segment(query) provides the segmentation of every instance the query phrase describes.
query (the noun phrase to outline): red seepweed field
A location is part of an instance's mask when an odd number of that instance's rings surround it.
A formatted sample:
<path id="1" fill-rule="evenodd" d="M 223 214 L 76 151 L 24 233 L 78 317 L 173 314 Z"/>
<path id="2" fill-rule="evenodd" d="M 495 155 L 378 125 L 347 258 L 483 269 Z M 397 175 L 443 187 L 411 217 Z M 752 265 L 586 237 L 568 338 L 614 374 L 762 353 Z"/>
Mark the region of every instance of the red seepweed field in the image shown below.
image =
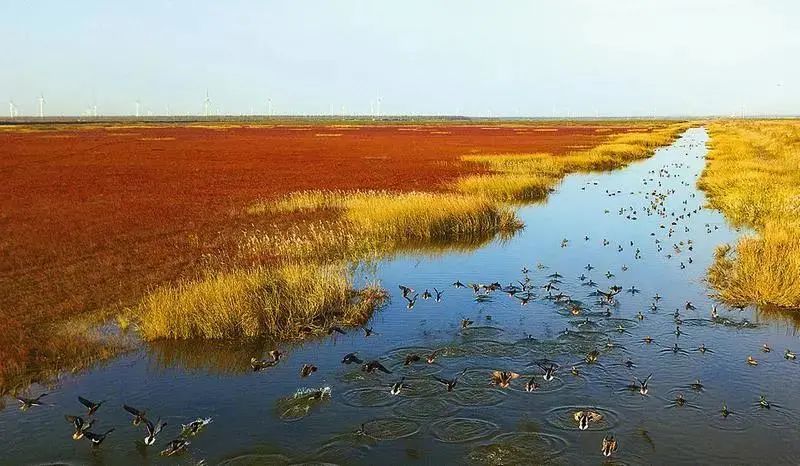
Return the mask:
<path id="1" fill-rule="evenodd" d="M 622 125 L 554 125 L 541 123 L 507 125 L 487 124 L 363 125 L 210 126 L 138 125 L 27 127 L 0 129 L 0 327 L 0 387 L 3 375 L 47 357 L 46 339 L 40 324 L 134 303 L 149 287 L 196 274 L 204 254 L 224 250 L 253 220 L 242 213 L 242 208 L 259 198 L 274 198 L 297 190 L 328 189 L 440 190 L 461 176 L 482 171 L 480 166 L 459 161 L 466 154 L 544 152 L 560 154 L 597 145 L 611 135 L 629 129 Z M 293 219 L 270 218 L 268 227 L 278 228 Z"/>

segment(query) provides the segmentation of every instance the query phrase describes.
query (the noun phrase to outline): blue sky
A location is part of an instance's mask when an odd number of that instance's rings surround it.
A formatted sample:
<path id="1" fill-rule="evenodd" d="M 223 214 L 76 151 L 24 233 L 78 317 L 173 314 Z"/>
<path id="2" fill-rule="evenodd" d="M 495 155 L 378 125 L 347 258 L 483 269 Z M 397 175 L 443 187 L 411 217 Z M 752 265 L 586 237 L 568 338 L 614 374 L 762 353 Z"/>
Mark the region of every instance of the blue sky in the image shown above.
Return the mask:
<path id="1" fill-rule="evenodd" d="M 89 1 L 4 1 L 0 7 L 0 27 L 6 40 L 0 58 L 0 94 L 2 115 L 8 115 L 8 100 L 13 100 L 22 115 L 38 112 L 36 98 L 44 93 L 46 115 L 79 114 L 96 104 L 100 114 L 132 114 L 139 99 L 143 113 L 202 114 L 206 88 L 210 94 L 212 111 L 226 114 L 265 113 L 269 98 L 275 113 L 305 114 L 350 113 L 367 114 L 379 95 L 383 114 L 456 114 L 486 116 L 606 115 L 610 116 L 749 113 L 796 114 L 800 105 L 800 32 L 800 2 L 793 0 L 699 0 L 419 1 Z"/>

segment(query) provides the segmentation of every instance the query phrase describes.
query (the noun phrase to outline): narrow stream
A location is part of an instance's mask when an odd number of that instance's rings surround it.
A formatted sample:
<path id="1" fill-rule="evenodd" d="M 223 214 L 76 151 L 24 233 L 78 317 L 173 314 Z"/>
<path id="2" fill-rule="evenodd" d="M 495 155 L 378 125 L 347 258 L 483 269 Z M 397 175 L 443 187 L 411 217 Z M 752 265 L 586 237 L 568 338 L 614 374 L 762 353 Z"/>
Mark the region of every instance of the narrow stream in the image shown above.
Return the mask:
<path id="1" fill-rule="evenodd" d="M 274 348 L 269 345 L 230 346 L 207 343 L 153 345 L 74 377 L 67 377 L 45 399 L 49 405 L 20 411 L 11 399 L 0 415 L 0 464 L 63 462 L 79 464 L 196 464 L 203 459 L 210 464 L 397 463 L 602 463 L 602 437 L 614 433 L 619 445 L 612 459 L 618 463 L 796 463 L 800 450 L 797 434 L 800 378 L 797 362 L 784 358 L 785 349 L 800 350 L 794 327 L 785 321 L 765 319 L 752 309 L 732 310 L 718 304 L 719 317 L 711 319 L 712 300 L 704 278 L 716 246 L 738 237 L 719 212 L 701 208 L 707 201 L 694 185 L 705 163 L 707 133 L 696 127 L 651 158 L 615 172 L 568 176 L 546 203 L 519 209 L 527 228 L 508 242 L 496 242 L 475 251 L 428 257 L 403 257 L 378 265 L 376 273 L 393 298 L 369 323 L 376 335 L 356 331 L 297 346 L 281 345 L 286 354 L 277 366 L 261 372 L 249 371 L 248 359 Z M 108 401 L 95 413 L 94 433 L 116 428 L 99 448 L 71 438 L 73 430 L 64 414 L 87 414 L 78 397 Z M 186 454 L 169 458 L 158 456 L 168 441 L 179 436 L 181 423 L 210 416 L 214 421 L 193 438 Z M 153 446 L 143 446 L 144 427 L 134 427 L 122 403 L 144 409 L 169 423 Z M 453 282 L 522 286 L 528 276 L 531 296 L 518 291 L 515 298 L 499 290 L 477 296 L 471 288 L 454 288 Z M 343 355 L 353 352 L 365 361 L 378 360 L 393 373 L 363 373 L 358 364 L 342 365 Z M 330 387 L 330 397 L 317 402 L 286 399 L 302 388 Z M 508 370 L 521 374 L 507 389 L 489 384 L 492 370 Z M 588 408 L 604 417 L 581 432 L 572 414 Z M 596 290 L 608 290 L 614 284 L 622 288 L 613 305 L 602 305 Z M 421 295 L 410 310 L 398 287 L 402 283 Z M 539 364 L 551 361 L 559 365 L 553 380 L 545 381 Z M 452 393 L 435 378 L 450 378 L 466 370 Z M 627 386 L 651 374 L 646 396 Z M 314 363 L 320 370 L 303 379 L 299 374 L 304 363 Z M 424 290 L 443 290 L 441 302 L 420 297 Z M 601 353 L 596 364 L 585 364 L 585 354 L 595 349 Z M 389 389 L 404 376 L 405 387 L 394 397 Z M 421 361 L 403 365 L 408 354 L 421 355 Z M 539 388 L 529 393 L 524 387 L 533 378 Z M 770 402 L 770 409 L 759 406 L 761 394 Z M 424 357 L 436 351 L 437 358 L 429 365 Z M 724 403 L 732 413 L 726 417 L 720 413 Z M 463 318 L 474 322 L 462 330 Z M 759 364 L 745 362 L 750 354 Z M 674 402 L 680 393 L 686 402 Z"/>

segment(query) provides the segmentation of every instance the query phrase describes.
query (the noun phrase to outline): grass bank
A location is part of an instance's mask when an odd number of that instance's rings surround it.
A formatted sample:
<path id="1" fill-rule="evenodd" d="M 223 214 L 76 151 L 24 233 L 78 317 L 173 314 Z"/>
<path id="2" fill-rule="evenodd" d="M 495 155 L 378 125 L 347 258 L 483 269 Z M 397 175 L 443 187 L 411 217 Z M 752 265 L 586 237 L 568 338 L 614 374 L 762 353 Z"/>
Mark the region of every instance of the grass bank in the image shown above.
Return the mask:
<path id="1" fill-rule="evenodd" d="M 544 199 L 551 190 L 569 173 L 609 170 L 624 167 L 630 162 L 651 156 L 657 147 L 670 144 L 677 136 L 688 128 L 690 124 L 680 123 L 649 131 L 643 131 L 616 135 L 600 145 L 586 150 L 573 152 L 557 156 L 546 153 L 520 154 L 496 154 L 472 155 L 461 157 L 464 161 L 486 165 L 493 174 L 463 177 L 455 183 L 454 189 L 461 192 L 507 202 L 526 202 Z"/>
<path id="2" fill-rule="evenodd" d="M 724 245 L 718 249 L 714 263 L 708 272 L 708 279 L 723 300 L 737 304 L 754 304 L 800 309 L 800 121 L 777 120 L 773 121 L 721 121 L 710 124 L 708 128 L 711 136 L 707 165 L 698 184 L 707 194 L 711 206 L 722 211 L 733 224 L 754 229 L 756 234 L 743 236 L 736 245 Z"/>
<path id="3" fill-rule="evenodd" d="M 291 193 L 278 199 L 258 201 L 245 209 L 248 215 L 269 218 L 283 215 L 318 214 L 323 220 L 280 231 L 245 233 L 240 242 L 240 261 L 263 265 L 220 273 L 210 273 L 204 278 L 156 290 L 142 301 L 135 313 L 141 333 L 147 340 L 204 338 L 221 339 L 270 336 L 286 340 L 305 336 L 301 328 L 323 330 L 333 324 L 348 326 L 363 324 L 380 303 L 382 294 L 375 286 L 356 291 L 349 280 L 348 265 L 367 260 L 379 259 L 403 250 L 445 247 L 451 243 L 467 247 L 481 244 L 499 234 L 511 234 L 523 226 L 514 212 L 513 203 L 541 199 L 562 178 L 570 172 L 612 169 L 652 154 L 656 147 L 670 143 L 687 125 L 680 124 L 611 136 L 605 143 L 590 149 L 558 156 L 541 154 L 465 156 L 464 163 L 486 163 L 494 174 L 463 178 L 445 192 L 342 191 L 338 190 L 304 191 Z"/>

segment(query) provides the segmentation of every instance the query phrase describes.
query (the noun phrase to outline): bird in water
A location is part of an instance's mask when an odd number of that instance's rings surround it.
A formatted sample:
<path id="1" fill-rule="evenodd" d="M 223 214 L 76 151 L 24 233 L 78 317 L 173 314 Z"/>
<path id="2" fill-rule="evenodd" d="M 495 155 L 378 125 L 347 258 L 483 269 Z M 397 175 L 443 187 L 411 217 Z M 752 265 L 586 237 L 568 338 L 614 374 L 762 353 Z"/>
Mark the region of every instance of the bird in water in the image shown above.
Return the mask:
<path id="1" fill-rule="evenodd" d="M 145 420 L 146 411 L 137 409 L 128 405 L 123 405 L 123 409 L 133 416 L 132 423 L 134 426 L 138 426 L 141 422 Z"/>
<path id="2" fill-rule="evenodd" d="M 558 368 L 557 364 L 552 363 L 548 364 L 538 363 L 536 364 L 544 371 L 543 378 L 546 381 L 551 381 L 555 378 L 555 374 Z"/>
<path id="3" fill-rule="evenodd" d="M 451 379 L 447 379 L 441 378 L 437 376 L 434 376 L 435 380 L 444 385 L 445 385 L 448 392 L 452 392 L 455 387 L 456 387 L 459 380 L 461 376 L 462 376 L 466 373 L 467 369 L 465 368 L 464 370 L 455 376 Z"/>
<path id="4" fill-rule="evenodd" d="M 648 384 L 650 379 L 651 379 L 653 374 L 651 373 L 646 379 L 642 380 L 635 378 L 636 384 L 632 385 L 633 388 L 637 389 L 640 394 L 644 396 L 648 394 L 649 390 Z"/>
<path id="5" fill-rule="evenodd" d="M 790 360 L 796 360 L 796 353 L 788 349 L 786 349 L 784 355 L 785 359 Z"/>
<path id="6" fill-rule="evenodd" d="M 464 329 L 465 329 L 474 323 L 475 322 L 469 319 L 465 318 L 461 320 L 461 328 Z"/>
<path id="7" fill-rule="evenodd" d="M 613 434 L 604 437 L 602 443 L 601 451 L 605 457 L 611 457 L 613 453 L 617 451 L 618 447 L 618 443 L 616 439 Z"/>
<path id="8" fill-rule="evenodd" d="M 589 364 L 593 364 L 597 362 L 600 354 L 598 350 L 595 349 L 591 351 L 585 356 L 585 362 Z"/>
<path id="9" fill-rule="evenodd" d="M 391 372 L 377 360 L 374 360 L 363 364 L 362 369 L 363 372 L 374 373 L 376 370 L 385 373 L 390 374 Z"/>
<path id="10" fill-rule="evenodd" d="M 525 388 L 527 392 L 532 392 L 538 390 L 541 386 L 536 382 L 535 377 L 536 376 L 532 376 L 528 382 L 526 384 Z"/>
<path id="11" fill-rule="evenodd" d="M 112 428 L 100 434 L 87 431 L 84 432 L 83 436 L 87 439 L 92 443 L 94 447 L 99 447 L 104 441 L 108 435 L 116 429 Z"/>
<path id="12" fill-rule="evenodd" d="M 573 418 L 578 424 L 579 430 L 587 430 L 591 422 L 592 423 L 598 422 L 603 419 L 603 415 L 597 412 L 589 410 L 585 410 L 581 411 L 578 411 L 573 414 Z"/>
<path id="13" fill-rule="evenodd" d="M 191 443 L 188 439 L 181 438 L 170 441 L 166 448 L 160 452 L 161 456 L 173 456 L 184 452 Z"/>
<path id="14" fill-rule="evenodd" d="M 642 339 L 642 340 L 644 343 L 649 344 L 653 343 L 655 341 L 651 336 L 647 336 Z"/>
<path id="15" fill-rule="evenodd" d="M 85 406 L 88 410 L 88 416 L 92 416 L 105 402 L 107 400 L 103 400 L 99 402 L 93 402 L 85 398 L 78 396 L 78 401 Z"/>
<path id="16" fill-rule="evenodd" d="M 163 429 L 167 424 L 166 422 L 162 422 L 159 418 L 155 424 L 150 421 L 146 419 L 144 420 L 147 432 L 147 435 L 144 440 L 145 445 L 152 445 L 155 443 L 156 437 Z"/>
<path id="17" fill-rule="evenodd" d="M 683 395 L 682 393 L 678 393 L 674 401 L 675 405 L 679 406 L 683 406 L 686 402 L 686 400 Z"/>
<path id="18" fill-rule="evenodd" d="M 733 412 L 729 410 L 727 405 L 724 401 L 723 403 L 723 406 L 720 412 L 723 417 L 725 418 L 729 416 L 730 414 L 734 414 Z"/>
<path id="19" fill-rule="evenodd" d="M 440 302 L 442 298 L 443 294 L 443 291 L 440 291 L 435 288 L 434 287 L 435 296 L 435 300 L 436 302 Z"/>
<path id="20" fill-rule="evenodd" d="M 696 309 L 694 305 L 689 301 L 688 300 L 685 304 L 685 309 L 688 310 L 694 310 Z"/>
<path id="21" fill-rule="evenodd" d="M 277 360 L 271 359 L 258 359 L 254 357 L 251 357 L 250 363 L 251 369 L 252 367 L 253 372 L 257 372 L 262 371 L 277 364 Z"/>
<path id="22" fill-rule="evenodd" d="M 415 290 L 412 288 L 403 285 L 399 285 L 399 289 L 400 289 L 404 298 L 407 298 L 408 295 L 413 294 Z"/>
<path id="23" fill-rule="evenodd" d="M 418 362 L 421 360 L 420 356 L 414 353 L 407 355 L 404 360 L 404 365 L 407 366 L 412 364 L 413 363 Z"/>
<path id="24" fill-rule="evenodd" d="M 393 384 L 391 388 L 390 393 L 392 395 L 398 395 L 404 387 L 404 378 L 405 380 L 404 376 L 401 380 Z"/>
<path id="25" fill-rule="evenodd" d="M 87 422 L 80 416 L 65 415 L 65 419 L 74 426 L 74 432 L 72 436 L 73 439 L 76 440 L 83 438 L 84 434 L 91 428 L 95 421 L 94 419 Z"/>
<path id="26" fill-rule="evenodd" d="M 466 287 L 462 282 L 458 281 L 457 281 L 452 284 L 455 288 L 464 288 Z"/>
<path id="27" fill-rule="evenodd" d="M 641 311 L 638 311 L 636 317 L 639 321 L 644 320 L 645 316 L 643 315 Z"/>
<path id="28" fill-rule="evenodd" d="M 202 429 L 213 421 L 211 417 L 207 418 L 198 418 L 194 420 L 187 424 L 182 424 L 181 429 L 181 437 L 193 436 L 199 433 Z"/>
<path id="29" fill-rule="evenodd" d="M 344 364 L 350 364 L 354 363 L 358 364 L 362 364 L 363 362 L 362 360 L 358 358 L 357 354 L 359 353 L 355 352 L 352 352 L 354 353 L 349 353 L 344 356 L 342 360 L 343 365 Z"/>
<path id="30" fill-rule="evenodd" d="M 35 406 L 42 406 L 45 404 L 41 400 L 41 398 L 46 397 L 48 393 L 43 393 L 33 398 L 29 398 L 18 396 L 15 398 L 21 403 L 20 410 L 25 411 Z"/>
<path id="31" fill-rule="evenodd" d="M 332 335 L 334 333 L 338 333 L 344 335 L 347 333 L 340 327 L 336 325 L 333 325 L 329 327 L 327 331 L 328 335 Z"/>
<path id="32" fill-rule="evenodd" d="M 363 326 L 362 329 L 364 331 L 365 335 L 365 337 L 368 337 L 374 335 L 379 335 L 372 329 L 374 328 L 370 327 Z"/>
<path id="33" fill-rule="evenodd" d="M 429 289 L 425 289 L 421 296 L 424 300 L 428 300 L 429 299 L 433 296 L 428 290 Z"/>
<path id="34" fill-rule="evenodd" d="M 304 364 L 301 368 L 300 374 L 303 378 L 307 377 L 318 370 L 318 369 L 315 365 L 311 364 Z"/>
<path id="35" fill-rule="evenodd" d="M 426 362 L 429 364 L 433 364 L 435 361 L 438 355 L 438 351 L 435 351 L 430 354 L 426 356 Z"/>
<path id="36" fill-rule="evenodd" d="M 413 297 L 409 298 L 408 296 L 404 296 L 404 298 L 407 302 L 407 306 L 406 304 L 407 309 L 413 309 L 416 303 L 417 299 L 419 295 L 415 294 Z"/>
<path id="37" fill-rule="evenodd" d="M 506 388 L 510 385 L 511 381 L 519 377 L 519 374 L 514 372 L 508 371 L 493 371 L 491 375 L 491 383 L 498 386 L 502 388 Z"/>
<path id="38" fill-rule="evenodd" d="M 765 395 L 760 395 L 759 402 L 760 407 L 767 409 L 771 409 L 771 405 L 770 402 L 766 399 Z"/>
<path id="39" fill-rule="evenodd" d="M 756 366 L 758 365 L 758 361 L 750 355 L 751 356 L 748 356 L 746 360 L 747 364 L 752 366 Z"/>
<path id="40" fill-rule="evenodd" d="M 690 384 L 690 386 L 693 390 L 698 391 L 702 391 L 704 388 L 704 386 L 698 378 L 694 383 Z"/>
<path id="41" fill-rule="evenodd" d="M 772 351 L 771 349 L 772 348 L 767 345 L 769 344 L 764 343 L 762 347 L 762 352 L 768 353 Z"/>

